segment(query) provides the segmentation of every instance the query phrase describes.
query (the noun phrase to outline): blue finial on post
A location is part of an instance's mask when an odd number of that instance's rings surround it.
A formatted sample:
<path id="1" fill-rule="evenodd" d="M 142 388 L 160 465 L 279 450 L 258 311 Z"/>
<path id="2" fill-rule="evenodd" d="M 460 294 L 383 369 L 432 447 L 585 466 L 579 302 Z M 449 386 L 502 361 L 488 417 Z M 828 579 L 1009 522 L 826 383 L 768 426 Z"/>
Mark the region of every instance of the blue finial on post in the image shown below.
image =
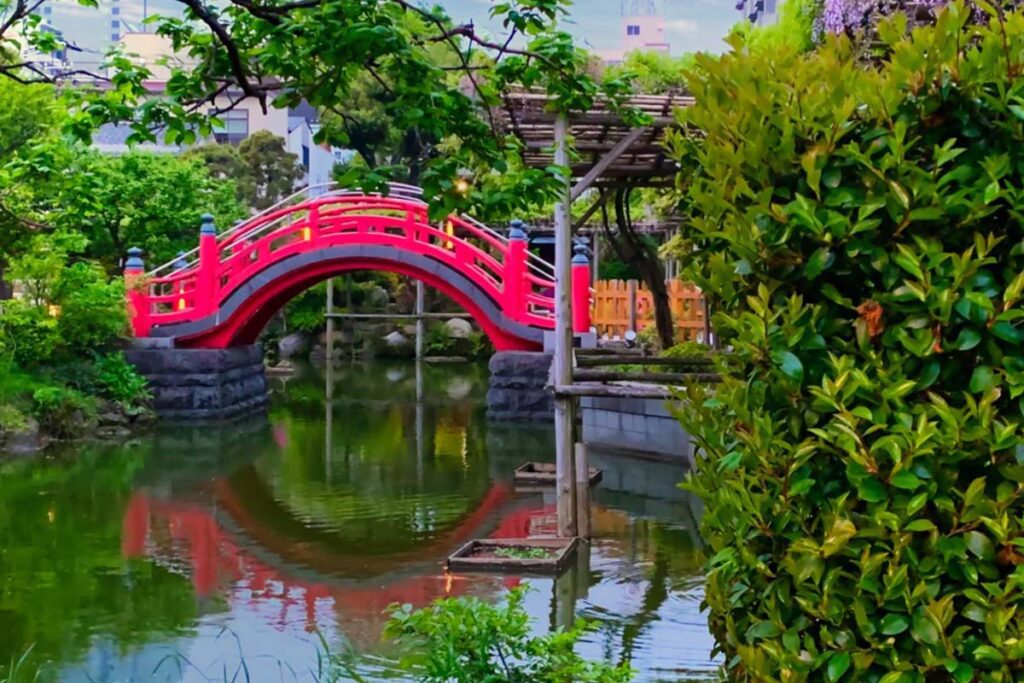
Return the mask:
<path id="1" fill-rule="evenodd" d="M 125 270 L 135 270 L 140 271 L 144 270 L 144 262 L 141 257 L 143 252 L 140 248 L 134 247 L 128 249 L 128 258 L 125 264 Z"/>
<path id="2" fill-rule="evenodd" d="M 207 213 L 201 216 L 201 226 L 200 235 L 216 235 L 216 230 L 214 224 L 214 215 Z"/>
<path id="3" fill-rule="evenodd" d="M 518 219 L 515 219 L 510 222 L 508 237 L 511 240 L 522 240 L 524 241 L 528 240 L 528 236 L 525 230 L 525 225 L 523 221 Z"/>
<path id="4" fill-rule="evenodd" d="M 581 242 L 576 242 L 574 246 L 574 255 L 571 262 L 574 265 L 588 265 L 589 263 L 588 248 Z"/>

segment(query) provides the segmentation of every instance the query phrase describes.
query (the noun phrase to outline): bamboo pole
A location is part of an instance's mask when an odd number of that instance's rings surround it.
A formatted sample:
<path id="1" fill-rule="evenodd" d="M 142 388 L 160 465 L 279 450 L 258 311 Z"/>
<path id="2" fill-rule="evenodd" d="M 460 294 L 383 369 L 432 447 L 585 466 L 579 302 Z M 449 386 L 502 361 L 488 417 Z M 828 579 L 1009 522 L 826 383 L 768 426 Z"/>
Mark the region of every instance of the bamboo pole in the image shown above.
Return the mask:
<path id="1" fill-rule="evenodd" d="M 575 468 L 577 515 L 577 535 L 588 540 L 591 536 L 590 482 L 589 475 L 588 454 L 586 444 L 577 442 L 575 446 Z"/>
<path id="2" fill-rule="evenodd" d="M 573 250 L 570 218 L 571 189 L 567 177 L 564 182 L 563 194 L 555 208 L 554 222 L 555 232 L 556 308 L 556 327 L 553 365 L 555 386 L 572 384 L 571 354 L 573 342 L 571 305 L 571 261 Z M 574 398 L 568 395 L 556 396 L 554 402 L 555 416 L 557 529 L 559 538 L 575 537 L 577 531 L 574 468 Z M 568 166 L 568 121 L 565 114 L 559 114 L 554 126 L 555 148 L 554 164 L 560 166 Z"/>

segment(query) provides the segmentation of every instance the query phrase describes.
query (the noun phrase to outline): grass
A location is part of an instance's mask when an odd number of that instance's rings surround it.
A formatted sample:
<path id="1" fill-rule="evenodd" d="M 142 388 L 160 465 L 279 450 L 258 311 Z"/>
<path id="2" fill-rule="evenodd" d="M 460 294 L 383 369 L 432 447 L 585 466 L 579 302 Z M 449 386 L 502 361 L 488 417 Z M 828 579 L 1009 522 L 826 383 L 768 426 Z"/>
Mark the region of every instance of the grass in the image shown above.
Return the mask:
<path id="1" fill-rule="evenodd" d="M 30 646 L 16 659 L 12 656 L 11 662 L 7 673 L 0 679 L 0 683 L 21 683 L 30 682 L 35 683 L 41 679 L 41 670 L 37 668 L 33 669 L 29 664 L 28 660 L 34 646 Z"/>
<path id="2" fill-rule="evenodd" d="M 502 547 L 495 550 L 494 554 L 499 557 L 515 559 L 545 559 L 550 557 L 550 550 L 543 548 L 509 547 Z"/>

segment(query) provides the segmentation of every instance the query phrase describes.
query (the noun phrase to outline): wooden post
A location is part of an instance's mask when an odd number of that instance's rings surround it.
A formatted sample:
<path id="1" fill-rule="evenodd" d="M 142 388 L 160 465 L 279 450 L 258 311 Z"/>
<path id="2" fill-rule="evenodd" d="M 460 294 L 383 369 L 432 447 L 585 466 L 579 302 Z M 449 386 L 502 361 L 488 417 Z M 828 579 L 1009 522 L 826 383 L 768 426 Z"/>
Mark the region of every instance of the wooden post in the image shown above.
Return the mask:
<path id="1" fill-rule="evenodd" d="M 595 288 L 600 276 L 600 233 L 594 230 L 592 240 L 592 281 Z"/>
<path id="2" fill-rule="evenodd" d="M 416 322 L 415 356 L 417 360 L 423 359 L 423 343 L 425 331 L 424 314 L 425 302 L 424 285 L 421 280 L 416 280 L 416 300 L 415 304 Z"/>
<path id="3" fill-rule="evenodd" d="M 638 304 L 638 282 L 632 279 L 627 281 L 627 298 L 628 322 L 628 331 L 637 332 Z"/>
<path id="4" fill-rule="evenodd" d="M 577 533 L 579 537 L 587 539 L 591 538 L 589 463 L 588 453 L 586 445 L 578 441 L 575 445 L 575 469 L 577 512 Z"/>
<path id="5" fill-rule="evenodd" d="M 334 311 L 334 279 L 330 277 L 327 281 L 326 312 L 326 340 L 325 349 L 327 365 L 329 369 L 333 362 L 334 354 L 334 341 L 335 321 L 333 317 Z"/>
<path id="6" fill-rule="evenodd" d="M 555 209 L 556 328 L 554 350 L 554 385 L 567 387 L 572 381 L 571 359 L 573 340 L 571 294 L 571 261 L 573 254 L 571 226 L 569 181 L 566 177 L 562 196 Z M 576 533 L 576 512 L 574 466 L 574 397 L 555 395 L 556 472 L 558 535 L 563 538 L 574 537 Z M 555 146 L 555 165 L 569 167 L 567 142 L 568 122 L 566 114 L 559 114 L 554 126 Z"/>

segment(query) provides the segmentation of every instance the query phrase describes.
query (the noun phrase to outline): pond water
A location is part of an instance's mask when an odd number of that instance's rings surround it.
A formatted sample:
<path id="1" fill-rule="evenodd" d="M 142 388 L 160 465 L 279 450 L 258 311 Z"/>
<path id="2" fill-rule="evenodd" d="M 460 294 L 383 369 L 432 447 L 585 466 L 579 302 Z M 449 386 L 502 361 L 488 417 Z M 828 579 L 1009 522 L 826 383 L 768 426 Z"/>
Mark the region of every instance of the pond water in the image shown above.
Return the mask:
<path id="1" fill-rule="evenodd" d="M 700 557 L 692 501 L 674 485 L 685 475 L 679 467 L 603 453 L 593 455 L 605 478 L 595 493 L 594 543 L 559 580 L 509 576 L 445 574 L 446 554 L 474 537 L 521 537 L 553 528 L 554 502 L 552 492 L 515 492 L 510 474 L 523 461 L 553 458 L 551 428 L 489 425 L 484 418 L 485 366 L 354 364 L 329 371 L 305 368 L 298 377 L 274 380 L 270 415 L 220 427 L 164 426 L 121 447 L 81 445 L 34 460 L 0 461 L 0 681 L 9 662 L 27 650 L 30 669 L 43 668 L 44 679 L 70 682 L 402 680 L 395 647 L 381 640 L 386 608 L 394 602 L 421 606 L 446 595 L 475 595 L 497 600 L 509 587 L 530 583 L 527 605 L 537 630 L 556 628 L 582 616 L 596 624 L 580 648 L 587 657 L 632 662 L 640 682 L 706 680 L 715 670 L 701 599 Z M 328 671 L 323 654 L 328 650 L 344 661 L 344 670 Z"/>

